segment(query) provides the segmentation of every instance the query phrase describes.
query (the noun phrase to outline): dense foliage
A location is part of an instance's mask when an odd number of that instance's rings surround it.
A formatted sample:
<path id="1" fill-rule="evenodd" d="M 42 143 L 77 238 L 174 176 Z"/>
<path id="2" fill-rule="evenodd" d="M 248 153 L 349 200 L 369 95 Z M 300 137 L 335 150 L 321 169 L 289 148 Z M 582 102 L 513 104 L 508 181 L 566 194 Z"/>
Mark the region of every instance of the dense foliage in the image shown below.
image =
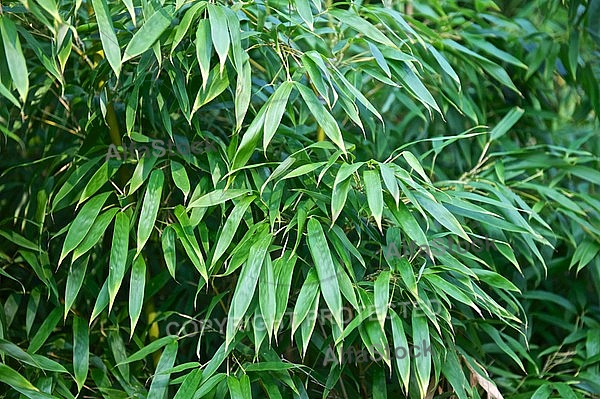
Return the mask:
<path id="1" fill-rule="evenodd" d="M 521 0 L 337 2 L 316 0 L 227 2 L 187 0 L 21 0 L 0 4 L 0 339 L 0 397 L 213 398 L 370 398 L 582 398 L 600 395 L 600 126 L 600 0 Z"/>

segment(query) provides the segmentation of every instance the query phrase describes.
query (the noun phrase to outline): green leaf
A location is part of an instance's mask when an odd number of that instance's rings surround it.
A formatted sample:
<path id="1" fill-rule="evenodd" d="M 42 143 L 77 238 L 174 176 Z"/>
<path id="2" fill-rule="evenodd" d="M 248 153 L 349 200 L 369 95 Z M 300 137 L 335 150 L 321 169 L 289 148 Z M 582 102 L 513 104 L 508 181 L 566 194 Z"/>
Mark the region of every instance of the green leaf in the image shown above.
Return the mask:
<path id="1" fill-rule="evenodd" d="M 175 394 L 174 399 L 188 399 L 193 397 L 200 383 L 202 376 L 202 370 L 198 368 L 193 370 L 189 373 L 188 373 L 180 387 Z"/>
<path id="2" fill-rule="evenodd" d="M 151 173 L 143 201 L 138 223 L 137 236 L 137 247 L 136 256 L 140 254 L 150 236 L 155 224 L 156 219 L 160 205 L 164 180 L 164 175 L 161 169 L 157 169 Z"/>
<path id="3" fill-rule="evenodd" d="M 98 169 L 92 176 L 84 188 L 82 192 L 78 202 L 78 206 L 93 195 L 106 184 L 113 175 L 117 172 L 120 162 L 112 160 L 108 160 L 108 161 L 102 164 Z"/>
<path id="4" fill-rule="evenodd" d="M 173 367 L 177 355 L 178 347 L 178 341 L 173 341 L 166 346 L 160 358 L 152 381 L 148 393 L 147 399 L 162 399 L 166 396 L 169 387 L 170 373 L 166 372 L 165 371 Z"/>
<path id="5" fill-rule="evenodd" d="M 108 280 L 109 306 L 109 311 L 111 309 L 125 274 L 129 241 L 129 234 L 130 222 L 129 218 L 125 212 L 119 212 L 116 216 L 115 221 L 110 254 Z"/>
<path id="6" fill-rule="evenodd" d="M 32 242 L 21 235 L 13 231 L 7 232 L 9 231 L 0 230 L 0 235 L 15 244 L 20 247 L 29 249 L 39 253 L 40 247 Z"/>
<path id="7" fill-rule="evenodd" d="M 108 289 L 108 279 L 103 284 L 98 295 L 95 303 L 92 312 L 89 323 L 90 325 L 94 320 L 108 305 L 109 300 Z"/>
<path id="8" fill-rule="evenodd" d="M 518 59 L 505 51 L 501 50 L 495 46 L 491 43 L 485 40 L 479 40 L 477 36 L 471 35 L 465 35 L 465 38 L 467 38 L 469 44 L 473 45 L 476 47 L 493 56 L 502 62 L 505 62 L 516 66 L 523 69 L 528 69 L 527 65 L 526 65 Z"/>
<path id="9" fill-rule="evenodd" d="M 461 87 L 461 83 L 459 77 L 455 71 L 442 54 L 438 52 L 436 48 L 429 44 L 427 44 L 427 48 L 431 53 L 445 73 L 449 76 L 458 84 L 459 88 Z"/>
<path id="10" fill-rule="evenodd" d="M 338 9 L 329 9 L 329 14 L 333 16 L 342 23 L 352 27 L 357 32 L 363 34 L 369 38 L 386 46 L 393 47 L 397 46 L 384 34 L 372 24 L 351 11 Z"/>
<path id="11" fill-rule="evenodd" d="M 176 259 L 175 236 L 175 231 L 172 226 L 167 226 L 164 230 L 161 237 L 161 244 L 164 256 L 165 261 L 167 268 L 173 279 L 175 279 Z"/>
<path id="12" fill-rule="evenodd" d="M 387 189 L 392 196 L 397 206 L 399 202 L 400 197 L 400 193 L 396 178 L 392 169 L 387 165 L 379 162 L 379 165 L 381 176 Z"/>
<path id="13" fill-rule="evenodd" d="M 521 94 L 512 81 L 509 75 L 502 67 L 477 53 L 471 50 L 451 39 L 443 39 L 443 44 L 448 47 L 458 51 L 475 59 L 478 60 L 482 68 L 492 77 L 512 90 L 519 95 Z M 472 61 L 471 60 L 465 57 L 467 60 Z"/>
<path id="14" fill-rule="evenodd" d="M 309 0 L 294 0 L 295 5 L 298 13 L 302 19 L 308 26 L 311 31 L 314 30 L 314 20 Z"/>
<path id="15" fill-rule="evenodd" d="M 83 180 L 85 176 L 103 157 L 99 156 L 91 159 L 81 165 L 72 168 L 72 172 L 69 176 L 67 180 L 63 182 L 60 188 L 52 200 L 52 211 L 62 210 L 63 206 L 59 207 L 62 201 L 70 197 L 74 190 Z"/>
<path id="16" fill-rule="evenodd" d="M 332 226 L 337 219 L 344 208 L 348 193 L 351 187 L 351 182 L 348 178 L 364 164 L 360 162 L 352 164 L 348 164 L 344 162 L 341 165 L 336 176 L 334 183 L 331 202 L 332 220 Z"/>
<path id="17" fill-rule="evenodd" d="M 73 320 L 73 367 L 78 390 L 81 391 L 87 377 L 89 366 L 89 329 L 87 323 L 82 318 L 75 316 Z"/>
<path id="18" fill-rule="evenodd" d="M 309 314 L 310 316 L 305 318 L 300 327 L 302 344 L 302 355 L 303 359 L 306 355 L 306 352 L 311 341 L 310 339 L 316 325 L 318 311 L 319 305 L 319 295 L 317 294 L 311 304 Z"/>
<path id="19" fill-rule="evenodd" d="M 396 221 L 411 240 L 415 242 L 420 248 L 429 248 L 427 237 L 414 217 L 404 203 L 400 201 L 397 207 L 390 201 L 387 201 L 387 205 Z M 428 251 L 430 256 L 431 251 Z"/>
<path id="20" fill-rule="evenodd" d="M 278 87 L 269 99 L 264 121 L 263 148 L 265 151 L 274 135 L 281 122 L 282 117 L 286 107 L 289 96 L 294 85 L 294 83 L 289 81 L 285 81 Z"/>
<path id="21" fill-rule="evenodd" d="M 3 339 L 0 339 L 0 352 L 1 352 L 11 357 L 36 368 L 42 370 L 61 373 L 69 373 L 63 366 L 58 363 L 43 356 L 35 354 L 31 355 L 16 345 Z"/>
<path id="22" fill-rule="evenodd" d="M 171 47 L 171 55 L 173 54 L 176 48 L 185 36 L 196 16 L 199 12 L 204 10 L 206 6 L 206 1 L 199 1 L 192 6 L 187 9 L 186 10 L 184 15 L 177 27 L 175 33 Z M 204 20 L 198 21 L 200 22 Z"/>
<path id="23" fill-rule="evenodd" d="M 421 310 L 418 308 L 414 308 L 411 315 L 412 329 L 413 345 L 419 345 L 421 352 L 420 356 L 415 357 L 415 367 L 418 385 L 422 396 L 424 396 L 428 391 L 431 369 L 431 355 L 423 356 L 424 348 L 429 348 L 431 344 L 428 325 L 426 317 L 421 314 Z"/>
<path id="24" fill-rule="evenodd" d="M 231 399 L 252 399 L 251 389 L 249 376 L 245 374 L 238 379 L 232 376 L 227 377 L 227 386 L 228 386 Z"/>
<path id="25" fill-rule="evenodd" d="M 597 255 L 600 251 L 600 244 L 591 240 L 587 240 L 577 246 L 574 253 L 570 263 L 569 268 L 573 267 L 574 265 L 578 263 L 577 272 L 590 263 Z"/>
<path id="26" fill-rule="evenodd" d="M 466 392 L 471 389 L 460 364 L 457 354 L 455 350 L 448 350 L 446 353 L 446 358 L 442 370 L 443 375 L 447 378 L 459 399 L 467 399 L 468 397 Z"/>
<path id="27" fill-rule="evenodd" d="M 100 238 L 104 233 L 118 211 L 118 208 L 111 208 L 97 217 L 84 239 L 73 251 L 72 262 L 73 263 L 80 257 L 89 251 L 94 246 L 98 243 Z"/>
<path id="28" fill-rule="evenodd" d="M 153 341 L 122 361 L 117 364 L 118 365 L 128 364 L 133 362 L 142 360 L 146 358 L 146 357 L 162 348 L 175 342 L 177 342 L 177 337 L 172 335 L 159 338 Z"/>
<path id="29" fill-rule="evenodd" d="M 440 114 L 443 114 L 436 101 L 412 68 L 410 63 L 405 62 L 398 64 L 392 64 L 392 67 L 398 76 L 404 83 L 407 90 L 416 97 L 416 99 L 429 109 L 433 109 Z"/>
<path id="30" fill-rule="evenodd" d="M 249 193 L 249 190 L 243 189 L 230 189 L 226 190 L 220 189 L 212 191 L 197 199 L 192 198 L 190 203 L 187 208 L 188 210 L 194 208 L 204 208 L 220 204 L 233 199 Z"/>
<path id="31" fill-rule="evenodd" d="M 145 156 L 141 157 L 137 164 L 132 176 L 128 183 L 129 185 L 128 196 L 130 196 L 141 187 L 148 177 L 153 170 L 153 167 L 157 160 L 157 157 L 151 156 Z"/>
<path id="32" fill-rule="evenodd" d="M 463 238 L 470 243 L 473 243 L 465 231 L 461 224 L 451 212 L 449 211 L 441 204 L 420 193 L 416 193 L 415 196 L 418 200 L 420 205 L 435 219 L 442 225 L 455 234 Z"/>
<path id="33" fill-rule="evenodd" d="M 351 182 L 349 178 L 339 183 L 335 184 L 332 193 L 331 205 L 332 217 L 332 225 L 336 221 L 339 216 L 344 208 L 346 201 L 348 193 L 351 187 Z"/>
<path id="34" fill-rule="evenodd" d="M 386 376 L 384 368 L 378 367 L 373 372 L 373 399 L 388 399 L 387 392 L 388 388 L 387 385 Z"/>
<path id="35" fill-rule="evenodd" d="M 21 106 L 18 101 L 4 84 L 0 83 L 0 94 L 13 103 L 15 106 L 20 108 Z M 7 137 L 10 137 L 14 140 L 21 143 L 21 147 L 24 148 L 24 145 L 20 138 L 12 132 L 3 128 L 2 131 Z"/>
<path id="36" fill-rule="evenodd" d="M 89 200 L 81 209 L 71 224 L 71 226 L 67 233 L 58 263 L 60 265 L 66 256 L 82 242 L 94 223 L 100 211 L 111 192 L 107 192 L 96 196 Z"/>
<path id="37" fill-rule="evenodd" d="M 129 42 L 124 53 L 122 63 L 145 52 L 158 40 L 161 35 L 170 25 L 173 18 L 174 9 L 171 5 L 164 8 L 158 8 L 144 23 L 141 28 L 137 31 Z"/>
<path id="38" fill-rule="evenodd" d="M 260 272 L 259 299 L 260 312 L 261 312 L 266 329 L 269 336 L 269 342 L 271 342 L 272 338 L 276 312 L 276 281 L 272 262 L 269 256 L 266 256 Z"/>
<path id="39" fill-rule="evenodd" d="M 98 28 L 105 56 L 109 64 L 118 78 L 121 68 L 121 59 L 120 46 L 116 35 L 114 29 L 112 21 L 112 15 L 106 0 L 92 0 L 92 4 L 98 25 Z"/>
<path id="40" fill-rule="evenodd" d="M 570 386 L 565 383 L 561 382 L 556 382 L 558 383 L 553 383 L 554 388 L 557 390 L 560 395 L 561 399 L 577 399 L 578 397 L 575 392 Z"/>
<path id="41" fill-rule="evenodd" d="M 402 321 L 394 310 L 390 310 L 391 323 L 392 327 L 392 333 L 394 345 L 395 348 L 405 348 L 408 352 L 409 348 Z M 410 356 L 407 355 L 402 357 L 395 354 L 396 364 L 398 370 L 398 374 L 406 392 L 408 388 L 410 377 Z"/>
<path id="42" fill-rule="evenodd" d="M 553 386 L 554 385 L 546 383 L 542 385 L 532 394 L 531 399 L 546 399 L 550 398 L 553 392 Z"/>
<path id="43" fill-rule="evenodd" d="M 25 103 L 29 88 L 29 81 L 26 60 L 22 50 L 16 27 L 13 21 L 6 15 L 0 15 L 0 31 L 4 47 L 4 51 L 6 58 L 6 63 L 10 72 L 13 82 L 18 92 L 23 103 Z"/>
<path id="44" fill-rule="evenodd" d="M 185 210 L 181 205 L 177 205 L 175 209 L 175 214 L 181 225 L 175 224 L 171 225 L 175 231 L 180 240 L 183 245 L 187 255 L 203 278 L 206 282 L 208 279 L 208 275 L 204 259 L 203 254 L 200 248 L 193 230 L 193 227 Z"/>
<path id="45" fill-rule="evenodd" d="M 206 89 L 199 90 L 195 99 L 192 109 L 192 115 L 200 108 L 214 99 L 226 90 L 229 86 L 229 80 L 227 70 L 224 70 L 221 74 L 217 70 L 216 65 L 209 73 L 209 75 Z"/>
<path id="46" fill-rule="evenodd" d="M 365 170 L 363 173 L 363 179 L 366 191 L 368 204 L 372 214 L 375 219 L 380 231 L 383 232 L 382 224 L 383 202 L 383 195 L 381 181 L 376 170 Z"/>
<path id="47" fill-rule="evenodd" d="M 386 74 L 390 79 L 391 77 L 391 72 L 386 60 L 384 56 L 377 46 L 370 42 L 368 42 L 369 48 L 377 63 L 380 67 Z"/>
<path id="48" fill-rule="evenodd" d="M 271 256 L 267 254 L 272 238 L 272 237 L 265 224 L 261 230 L 257 233 L 257 237 L 250 248 L 247 261 L 242 268 L 229 310 L 227 322 L 226 339 L 226 346 L 230 345 L 234 339 L 235 333 L 244 318 L 252 300 L 261 271 L 265 256 Z"/>
<path id="49" fill-rule="evenodd" d="M 24 377 L 15 370 L 4 364 L 0 363 L 0 380 L 22 394 L 31 399 L 51 399 L 55 398 L 54 396 L 41 392 L 38 388 L 33 385 Z"/>
<path id="50" fill-rule="evenodd" d="M 275 260 L 273 264 L 276 281 L 275 293 L 276 297 L 276 312 L 274 324 L 274 331 L 276 342 L 278 337 L 277 333 L 282 322 L 287 308 L 292 282 L 293 273 L 298 256 L 285 254 L 283 256 Z"/>
<path id="51" fill-rule="evenodd" d="M 390 296 L 389 298 L 390 278 L 390 270 L 386 270 L 381 272 L 377 278 L 374 283 L 374 300 L 376 315 L 382 329 L 383 330 L 385 325 L 385 321 L 387 317 L 387 311 L 389 306 Z"/>
<path id="52" fill-rule="evenodd" d="M 82 286 L 86 273 L 89 257 L 89 256 L 82 260 L 78 261 L 74 261 L 71 265 L 67 277 L 65 292 L 65 301 L 64 318 L 66 319 L 67 315 L 73 304 Z"/>
<path id="53" fill-rule="evenodd" d="M 314 302 L 319 292 L 319 282 L 317 273 L 315 268 L 311 268 L 303 282 L 299 293 L 297 297 L 292 317 L 291 337 L 292 337 L 305 319 L 308 316 Z M 310 317 L 315 317 L 315 315 L 311 315 Z"/>
<path id="54" fill-rule="evenodd" d="M 130 278 L 129 301 L 129 313 L 131 324 L 130 323 L 131 329 L 130 335 L 132 338 L 141 313 L 144 300 L 144 293 L 146 278 L 146 264 L 142 255 L 138 255 L 133 262 Z"/>
<path id="55" fill-rule="evenodd" d="M 212 51 L 212 42 L 210 29 L 211 27 L 208 19 L 201 19 L 198 23 L 196 31 L 196 39 L 195 43 L 196 47 L 196 54 L 199 65 L 202 78 L 202 87 L 204 91 L 208 82 L 210 67 L 210 63 Z"/>
<path id="56" fill-rule="evenodd" d="M 246 130 L 238 147 L 233 160 L 231 169 L 235 170 L 244 166 L 250 158 L 253 152 L 255 151 L 259 136 L 264 124 L 265 114 L 268 107 L 268 103 L 265 103 L 261 108 L 250 125 Z"/>
<path id="57" fill-rule="evenodd" d="M 171 160 L 171 174 L 174 182 L 177 187 L 181 190 L 184 195 L 184 200 L 186 200 L 189 194 L 190 190 L 190 182 L 185 167 L 180 163 L 176 161 Z"/>
<path id="58" fill-rule="evenodd" d="M 44 344 L 58 324 L 62 317 L 62 307 L 56 307 L 50 313 L 43 322 L 31 340 L 27 350 L 28 354 L 33 354 L 39 350 Z"/>
<path id="59" fill-rule="evenodd" d="M 408 151 L 403 151 L 402 154 L 403 157 L 412 169 L 418 173 L 423 179 L 424 181 L 429 182 L 431 182 L 430 181 L 422 166 L 420 161 L 419 160 L 412 152 Z"/>
<path id="60" fill-rule="evenodd" d="M 515 107 L 505 115 L 499 123 L 494 127 L 490 133 L 491 135 L 491 140 L 496 140 L 505 135 L 518 121 L 522 116 L 524 114 L 524 110 L 518 107 Z"/>
<path id="61" fill-rule="evenodd" d="M 316 121 L 323 129 L 326 135 L 330 138 L 332 142 L 340 148 L 344 154 L 346 154 L 346 150 L 340 129 L 334 117 L 328 112 L 312 90 L 297 82 L 294 82 L 295 87 L 300 93 L 303 99 Z"/>
<path id="62" fill-rule="evenodd" d="M 219 236 L 214 252 L 211 266 L 213 266 L 221 257 L 225 252 L 233 240 L 234 236 L 245 213 L 256 197 L 252 195 L 243 198 L 237 203 L 227 218 Z"/>
<path id="63" fill-rule="evenodd" d="M 220 73 L 222 74 L 229 50 L 230 44 L 230 36 L 228 30 L 227 18 L 222 6 L 210 3 L 207 6 L 210 21 L 211 35 L 213 44 L 220 61 Z"/>
<path id="64" fill-rule="evenodd" d="M 308 222 L 307 226 L 308 242 L 309 249 L 316 268 L 320 283 L 321 291 L 324 299 L 327 305 L 332 312 L 334 320 L 340 329 L 343 329 L 341 292 L 338 284 L 336 268 L 321 225 L 315 218 L 311 218 Z"/>

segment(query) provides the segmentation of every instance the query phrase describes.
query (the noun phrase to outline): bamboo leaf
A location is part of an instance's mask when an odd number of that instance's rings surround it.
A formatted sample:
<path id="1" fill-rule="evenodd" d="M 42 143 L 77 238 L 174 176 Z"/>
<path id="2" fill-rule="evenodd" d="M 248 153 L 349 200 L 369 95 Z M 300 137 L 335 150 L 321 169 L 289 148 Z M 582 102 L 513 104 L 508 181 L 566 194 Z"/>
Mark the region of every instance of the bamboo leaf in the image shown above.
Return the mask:
<path id="1" fill-rule="evenodd" d="M 50 313 L 39 328 L 36 333 L 31 340 L 27 350 L 28 354 L 33 354 L 39 350 L 43 346 L 54 330 L 58 324 L 62 317 L 62 307 L 55 307 Z"/>
<path id="2" fill-rule="evenodd" d="M 332 313 L 335 321 L 339 328 L 343 330 L 342 313 L 342 305 L 341 294 L 337 278 L 336 268 L 321 225 L 316 219 L 312 218 L 307 223 L 308 244 L 311 255 L 315 265 L 320 284 L 322 294 L 324 299 Z"/>
<path id="3" fill-rule="evenodd" d="M 421 351 L 421 355 L 415 357 L 415 367 L 417 380 L 420 392 L 422 397 L 428 392 L 431 369 L 431 354 L 425 355 L 426 348 L 430 348 L 431 345 L 428 325 L 426 317 L 419 313 L 422 311 L 416 307 L 411 313 L 413 345 L 419 345 Z"/>
<path id="4" fill-rule="evenodd" d="M 221 5 L 209 3 L 207 7 L 210 20 L 210 24 L 212 41 L 220 62 L 220 73 L 222 74 L 229 50 L 230 44 L 230 35 L 228 30 L 227 17 Z"/>
<path id="5" fill-rule="evenodd" d="M 109 302 L 109 311 L 111 309 L 124 277 L 126 266 L 129 241 L 129 233 L 130 223 L 129 218 L 125 212 L 120 212 L 116 215 L 112 240 L 109 264 L 108 284 Z"/>
<path id="6" fill-rule="evenodd" d="M 110 191 L 102 194 L 97 195 L 88 201 L 81 209 L 73 221 L 70 228 L 67 233 L 58 263 L 60 265 L 66 256 L 82 242 L 92 226 L 105 202 L 110 195 Z"/>
<path id="7" fill-rule="evenodd" d="M 175 236 L 175 231 L 172 226 L 167 226 L 164 230 L 161 237 L 161 245 L 166 265 L 169 272 L 173 279 L 175 279 L 175 273 L 177 261 L 176 259 Z"/>
<path id="8" fill-rule="evenodd" d="M 374 283 L 374 301 L 377 318 L 383 331 L 385 322 L 387 316 L 387 312 L 389 305 L 389 297 L 390 275 L 390 271 L 386 270 L 381 272 L 377 278 Z"/>
<path id="9" fill-rule="evenodd" d="M 131 324 L 130 323 L 131 328 L 130 337 L 133 337 L 134 332 L 141 313 L 144 300 L 144 292 L 146 280 L 146 264 L 142 255 L 138 255 L 133 262 L 130 278 L 129 301 L 129 313 Z"/>
<path id="10" fill-rule="evenodd" d="M 237 203 L 232 211 L 227 218 L 219 236 L 214 252 L 211 266 L 217 262 L 225 252 L 231 243 L 242 219 L 248 208 L 254 200 L 256 196 L 246 196 Z"/>
<path id="11" fill-rule="evenodd" d="M 14 84 L 18 92 L 23 103 L 25 103 L 29 88 L 29 81 L 26 60 L 22 50 L 16 27 L 13 21 L 9 19 L 8 15 L 0 15 L 0 31 L 4 48 L 4 52 L 6 56 L 6 62 Z"/>
<path id="12" fill-rule="evenodd" d="M 226 346 L 229 346 L 233 341 L 235 333 L 246 313 L 249 307 L 254 294 L 264 260 L 265 256 L 270 256 L 267 254 L 272 238 L 272 237 L 265 224 L 259 233 L 257 231 L 257 237 L 253 244 L 250 248 L 247 261 L 242 268 L 229 310 L 227 323 L 226 338 Z"/>
<path id="13" fill-rule="evenodd" d="M 145 52 L 158 40 L 161 35 L 169 26 L 173 18 L 173 12 L 174 10 L 172 6 L 169 6 L 164 8 L 158 8 L 144 23 L 138 31 L 137 31 L 129 42 L 125 50 L 122 61 L 125 62 Z"/>
<path id="14" fill-rule="evenodd" d="M 140 254 L 150 236 L 155 224 L 161 199 L 164 180 L 164 175 L 161 169 L 157 169 L 151 173 L 143 201 L 138 223 L 137 236 L 137 247 L 136 256 Z"/>
<path id="15" fill-rule="evenodd" d="M 92 4 L 98 25 L 100 37 L 106 58 L 109 64 L 118 78 L 121 68 L 121 52 L 119 44 L 112 21 L 111 13 L 108 4 L 106 0 L 92 0 Z"/>
<path id="16" fill-rule="evenodd" d="M 201 19 L 198 23 L 196 31 L 196 54 L 199 65 L 203 83 L 202 84 L 203 89 L 205 89 L 208 82 L 210 67 L 210 62 L 212 51 L 211 27 L 209 19 Z"/>
<path id="17" fill-rule="evenodd" d="M 166 396 L 169 387 L 170 373 L 165 371 L 172 368 L 176 358 L 178 349 L 178 341 L 173 341 L 166 346 L 158 362 L 153 379 L 151 383 L 147 398 L 150 399 L 162 399 Z"/>
<path id="18" fill-rule="evenodd" d="M 81 318 L 75 315 L 73 322 L 73 365 L 78 391 L 80 391 L 86 381 L 89 368 L 89 328 L 86 322 Z"/>
<path id="19" fill-rule="evenodd" d="M 372 214 L 375 219 L 380 231 L 383 232 L 382 224 L 383 202 L 383 195 L 381 181 L 376 170 L 365 170 L 363 173 L 363 179 L 366 191 L 368 204 Z"/>
<path id="20" fill-rule="evenodd" d="M 282 117 L 286 107 L 289 96 L 294 85 L 293 82 L 286 81 L 280 85 L 270 98 L 268 103 L 269 105 L 266 111 L 264 124 L 263 143 L 263 148 L 265 151 L 269 144 L 281 122 Z"/>
<path id="21" fill-rule="evenodd" d="M 295 87 L 300 93 L 304 101 L 317 122 L 323 129 L 325 133 L 333 143 L 341 149 L 345 155 L 346 150 L 340 129 L 336 121 L 330 113 L 325 108 L 316 96 L 313 91 L 305 86 L 295 82 Z"/>
<path id="22" fill-rule="evenodd" d="M 65 301 L 64 318 L 66 319 L 67 315 L 73 304 L 82 286 L 86 273 L 89 257 L 89 256 L 84 259 L 85 260 L 75 261 L 72 263 L 68 273 L 65 291 Z"/>

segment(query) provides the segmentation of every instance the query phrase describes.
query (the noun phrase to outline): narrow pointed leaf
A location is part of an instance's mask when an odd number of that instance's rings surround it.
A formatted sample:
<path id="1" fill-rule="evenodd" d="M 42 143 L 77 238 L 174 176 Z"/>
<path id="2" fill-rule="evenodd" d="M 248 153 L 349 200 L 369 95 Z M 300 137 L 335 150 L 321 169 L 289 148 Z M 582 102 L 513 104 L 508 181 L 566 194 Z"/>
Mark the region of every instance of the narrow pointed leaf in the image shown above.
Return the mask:
<path id="1" fill-rule="evenodd" d="M 323 297 L 333 315 L 335 321 L 340 329 L 343 329 L 342 314 L 342 303 L 341 294 L 337 278 L 336 268 L 321 225 L 315 218 L 311 218 L 307 224 L 308 242 L 309 249 L 316 268 Z"/>
<path id="2" fill-rule="evenodd" d="M 59 265 L 66 256 L 82 242 L 92 226 L 105 202 L 111 193 L 107 192 L 96 196 L 89 200 L 81 209 L 71 224 L 65 239 L 59 260 Z"/>
<path id="3" fill-rule="evenodd" d="M 143 302 L 144 302 L 144 293 L 146 278 L 146 264 L 142 255 L 139 255 L 133 262 L 130 276 L 129 299 L 129 311 L 131 330 L 130 335 L 133 336 L 137 323 L 141 314 Z"/>
<path id="4" fill-rule="evenodd" d="M 164 175 L 161 169 L 156 169 L 150 176 L 145 195 L 143 200 L 142 207 L 139 218 L 137 233 L 137 249 L 136 254 L 140 253 L 149 238 L 154 227 L 160 204 L 164 179 Z"/>
<path id="5" fill-rule="evenodd" d="M 376 170 L 365 170 L 363 173 L 363 179 L 366 191 L 368 204 L 372 214 L 375 219 L 380 231 L 383 231 L 382 228 L 383 197 L 381 182 L 379 175 Z"/>
<path id="6" fill-rule="evenodd" d="M 108 285 L 109 301 L 109 310 L 111 309 L 124 277 L 126 267 L 128 247 L 130 222 L 127 214 L 123 212 L 120 212 L 116 215 L 113 233 L 109 263 Z"/>
<path id="7" fill-rule="evenodd" d="M 26 101 L 29 88 L 29 82 L 28 73 L 25 56 L 23 54 L 16 27 L 13 21 L 8 18 L 8 15 L 0 15 L 0 31 L 4 47 L 4 51 L 6 58 L 6 62 L 14 84 L 21 98 L 22 102 Z"/>
<path id="8" fill-rule="evenodd" d="M 78 390 L 80 392 L 86 380 L 89 368 L 89 328 L 87 323 L 81 318 L 75 315 L 73 322 L 73 367 Z"/>
<path id="9" fill-rule="evenodd" d="M 121 68 L 121 50 L 114 28 L 112 21 L 112 15 L 106 0 L 92 0 L 92 5 L 94 9 L 104 53 L 109 64 L 117 76 L 119 76 Z"/>

